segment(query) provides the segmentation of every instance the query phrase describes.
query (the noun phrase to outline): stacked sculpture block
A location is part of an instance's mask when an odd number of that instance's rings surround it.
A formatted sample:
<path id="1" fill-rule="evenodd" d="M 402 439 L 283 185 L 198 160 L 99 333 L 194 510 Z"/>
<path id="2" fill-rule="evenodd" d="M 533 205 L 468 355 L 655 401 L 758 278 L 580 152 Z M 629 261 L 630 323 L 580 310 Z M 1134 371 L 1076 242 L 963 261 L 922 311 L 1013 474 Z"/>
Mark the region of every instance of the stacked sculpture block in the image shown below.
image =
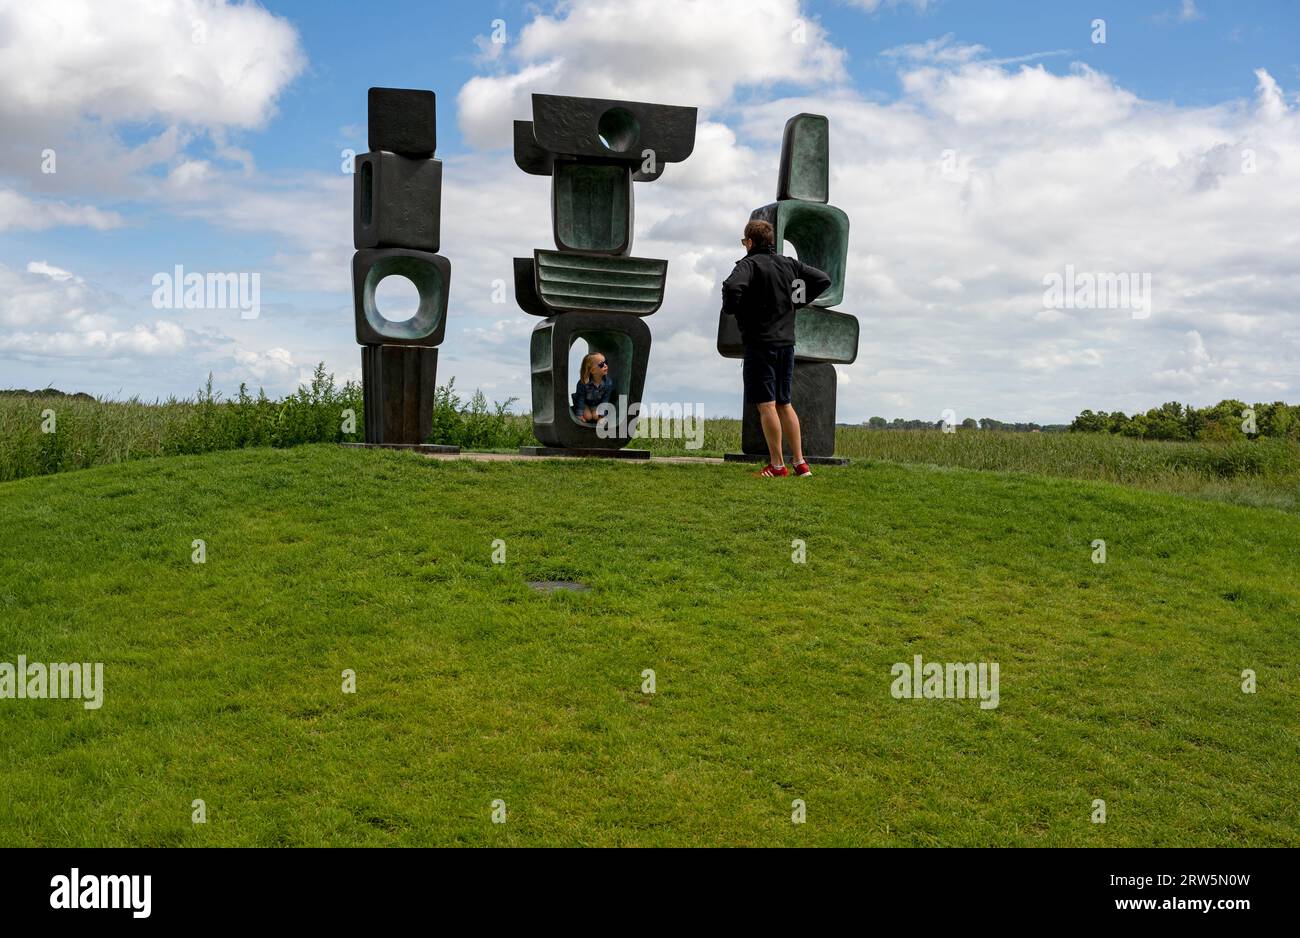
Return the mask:
<path id="1" fill-rule="evenodd" d="M 352 271 L 357 342 L 362 346 L 365 439 L 368 444 L 423 444 L 431 432 L 438 348 L 445 334 L 451 263 L 439 254 L 442 163 L 433 157 L 436 149 L 436 98 L 431 90 L 371 88 L 368 94 L 368 153 L 356 157 L 354 181 L 354 254 Z M 387 319 L 376 304 L 376 287 L 388 276 L 402 276 L 414 283 L 420 300 L 414 317 L 402 322 Z"/>
<path id="2" fill-rule="evenodd" d="M 514 259 L 515 296 L 520 309 L 544 319 L 533 331 L 530 345 L 533 430 L 543 447 L 614 454 L 626 445 L 635 429 L 635 419 L 622 419 L 599 428 L 576 419 L 569 398 L 579 378 L 569 370 L 570 347 L 580 338 L 609 361 L 615 405 L 639 410 L 651 342 L 650 330 L 641 319 L 654 313 L 664 301 L 667 261 L 632 257 L 634 206 L 633 183 L 655 181 L 666 164 L 687 159 L 694 147 L 696 109 L 636 102 L 533 94 L 533 121 L 514 121 L 515 164 L 531 175 L 551 176 L 552 227 L 556 250 L 535 249 L 532 257 Z"/>
<path id="3" fill-rule="evenodd" d="M 789 119 L 784 130 L 776 202 L 754 210 L 750 218 L 766 220 L 774 226 L 776 252 L 783 253 L 787 242 L 793 247 L 800 261 L 827 272 L 832 285 L 810 304 L 796 311 L 796 361 L 791 401 L 800 419 L 804 454 L 812 461 L 829 461 L 834 455 L 837 379 L 834 364 L 850 364 L 856 359 L 860 325 L 854 315 L 831 309 L 842 301 L 846 268 L 849 222 L 845 212 L 829 204 L 829 121 L 825 116 L 803 113 Z M 742 424 L 742 453 L 765 458 L 768 451 L 755 405 L 745 400 Z M 734 317 L 720 313 L 717 347 L 724 357 L 743 358 L 743 345 Z"/>

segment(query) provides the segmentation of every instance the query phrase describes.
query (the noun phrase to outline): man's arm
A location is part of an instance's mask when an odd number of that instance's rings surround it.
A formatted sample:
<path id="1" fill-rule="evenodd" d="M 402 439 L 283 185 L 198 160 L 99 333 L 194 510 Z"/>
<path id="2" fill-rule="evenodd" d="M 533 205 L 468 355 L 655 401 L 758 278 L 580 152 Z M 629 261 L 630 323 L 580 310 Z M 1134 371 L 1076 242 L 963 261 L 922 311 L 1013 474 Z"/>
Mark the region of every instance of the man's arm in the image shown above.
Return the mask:
<path id="1" fill-rule="evenodd" d="M 731 275 L 722 284 L 722 312 L 736 317 L 742 309 L 744 293 L 749 284 L 750 276 L 750 264 L 738 261 Z"/>
<path id="2" fill-rule="evenodd" d="M 803 281 L 805 285 L 804 303 L 799 305 L 809 305 L 830 287 L 831 281 L 828 275 L 822 270 L 800 262 L 799 267 L 800 271 L 799 276 Z"/>

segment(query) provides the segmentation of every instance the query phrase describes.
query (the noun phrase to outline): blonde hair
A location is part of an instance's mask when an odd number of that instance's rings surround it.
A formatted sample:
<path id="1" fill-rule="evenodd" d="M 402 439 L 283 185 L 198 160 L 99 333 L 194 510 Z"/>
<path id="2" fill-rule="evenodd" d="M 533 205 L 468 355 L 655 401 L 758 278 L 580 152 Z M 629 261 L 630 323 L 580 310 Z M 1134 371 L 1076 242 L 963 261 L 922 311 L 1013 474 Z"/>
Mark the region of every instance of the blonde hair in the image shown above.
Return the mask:
<path id="1" fill-rule="evenodd" d="M 586 355 L 582 360 L 580 374 L 580 381 L 583 383 L 600 384 L 599 379 L 591 380 L 595 377 L 597 357 L 605 357 L 602 353 L 594 352 Z"/>

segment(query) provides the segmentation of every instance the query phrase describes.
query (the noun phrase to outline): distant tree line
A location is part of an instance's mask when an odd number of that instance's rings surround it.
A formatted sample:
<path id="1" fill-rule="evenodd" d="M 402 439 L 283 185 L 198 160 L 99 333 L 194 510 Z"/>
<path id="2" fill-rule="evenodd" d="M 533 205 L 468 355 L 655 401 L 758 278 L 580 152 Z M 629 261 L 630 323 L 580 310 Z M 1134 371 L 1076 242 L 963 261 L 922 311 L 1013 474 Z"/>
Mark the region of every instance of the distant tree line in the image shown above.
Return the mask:
<path id="1" fill-rule="evenodd" d="M 1008 432 L 1064 432 L 1069 428 L 1062 424 L 1042 425 L 1031 422 L 1004 422 L 988 417 L 977 420 L 967 417 L 957 424 L 957 429 L 968 430 L 994 430 Z M 944 420 L 939 421 L 895 418 L 891 421 L 879 416 L 872 416 L 863 425 L 869 429 L 880 430 L 943 430 Z"/>
<path id="2" fill-rule="evenodd" d="M 1259 437 L 1300 439 L 1300 405 L 1289 405 L 1283 402 L 1247 404 L 1238 400 L 1224 400 L 1210 407 L 1198 408 L 1171 401 L 1145 412 L 1128 415 L 1118 410 L 1112 413 L 1083 410 L 1068 427 L 1071 432 L 1106 432 L 1144 439 L 1167 440 L 1231 441 Z"/>
<path id="3" fill-rule="evenodd" d="M 89 401 L 95 400 L 92 396 L 83 392 L 78 392 L 70 394 L 54 388 L 46 388 L 37 390 L 13 389 L 0 389 L 0 396 L 21 397 L 59 397 Z"/>

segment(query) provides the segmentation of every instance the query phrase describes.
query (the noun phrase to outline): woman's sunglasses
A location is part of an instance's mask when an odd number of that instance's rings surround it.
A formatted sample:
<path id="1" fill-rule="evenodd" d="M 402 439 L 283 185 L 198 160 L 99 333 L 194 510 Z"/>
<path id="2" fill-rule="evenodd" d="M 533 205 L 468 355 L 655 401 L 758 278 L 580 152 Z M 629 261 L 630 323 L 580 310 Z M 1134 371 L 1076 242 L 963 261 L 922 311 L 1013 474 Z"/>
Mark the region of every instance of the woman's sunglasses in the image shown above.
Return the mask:
<path id="1" fill-rule="evenodd" d="M 608 363 L 604 361 L 598 363 L 596 367 L 603 368 L 608 368 Z"/>

